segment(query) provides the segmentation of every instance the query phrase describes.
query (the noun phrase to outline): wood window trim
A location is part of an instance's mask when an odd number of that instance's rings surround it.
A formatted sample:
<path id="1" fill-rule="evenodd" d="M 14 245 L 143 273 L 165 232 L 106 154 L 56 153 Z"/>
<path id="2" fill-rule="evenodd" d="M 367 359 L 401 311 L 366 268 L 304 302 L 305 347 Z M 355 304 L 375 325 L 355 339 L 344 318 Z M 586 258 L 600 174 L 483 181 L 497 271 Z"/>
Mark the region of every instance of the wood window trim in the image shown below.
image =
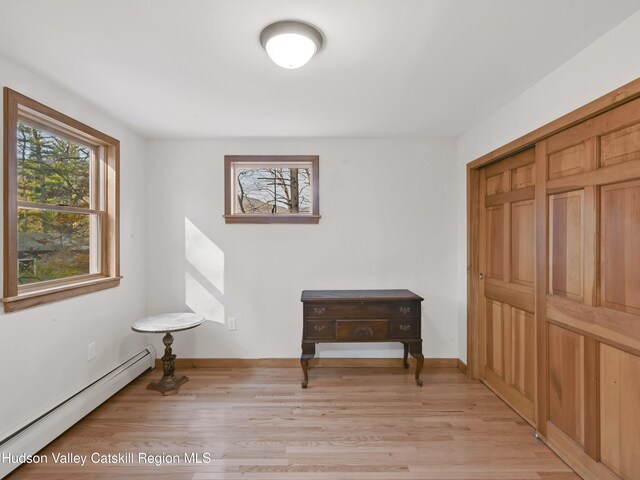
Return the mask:
<path id="1" fill-rule="evenodd" d="M 224 168 L 225 194 L 225 224 L 270 224 L 274 223 L 291 224 L 318 224 L 321 217 L 319 211 L 319 156 L 305 155 L 226 155 Z M 259 214 L 255 215 L 247 214 L 233 214 L 233 200 L 232 177 L 234 164 L 241 162 L 246 163 L 311 163 L 312 210 L 310 214 Z"/>
<path id="2" fill-rule="evenodd" d="M 4 188 L 3 255 L 4 264 L 3 273 L 3 302 L 5 312 L 11 312 L 64 299 L 118 286 L 121 279 L 119 261 L 119 160 L 120 141 L 107 135 L 9 88 L 4 86 L 3 96 L 4 100 L 4 157 L 3 184 Z M 19 287 L 16 268 L 17 258 L 17 213 L 18 209 L 17 186 L 17 124 L 20 117 L 27 118 L 29 122 L 49 130 L 58 135 L 85 142 L 92 146 L 102 149 L 104 168 L 103 172 L 104 204 L 101 215 L 102 219 L 100 240 L 101 244 L 100 273 L 40 282 L 36 284 Z M 72 206 L 64 210 L 73 210 Z"/>

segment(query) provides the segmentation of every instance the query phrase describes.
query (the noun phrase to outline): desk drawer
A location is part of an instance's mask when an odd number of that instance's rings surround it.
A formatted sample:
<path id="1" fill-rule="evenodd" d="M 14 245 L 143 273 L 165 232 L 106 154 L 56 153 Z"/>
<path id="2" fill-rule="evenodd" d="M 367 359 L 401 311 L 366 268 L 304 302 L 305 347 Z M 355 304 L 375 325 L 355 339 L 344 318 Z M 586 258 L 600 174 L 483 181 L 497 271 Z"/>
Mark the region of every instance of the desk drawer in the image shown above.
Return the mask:
<path id="1" fill-rule="evenodd" d="M 420 306 L 419 302 L 354 302 L 332 303 L 309 303 L 304 305 L 304 312 L 305 318 L 327 318 L 340 319 L 361 318 L 365 319 L 380 318 L 412 318 L 419 317 L 420 311 Z"/>
<path id="2" fill-rule="evenodd" d="M 304 339 L 313 339 L 334 340 L 336 335 L 336 326 L 334 320 L 305 320 L 305 326 Z"/>
<path id="3" fill-rule="evenodd" d="M 418 319 L 408 319 L 404 320 L 398 319 L 390 321 L 389 327 L 389 338 L 419 338 Z"/>
<path id="4" fill-rule="evenodd" d="M 388 339 L 388 320 L 336 320 L 336 339 L 339 341 L 357 342 L 362 341 L 383 341 Z"/>

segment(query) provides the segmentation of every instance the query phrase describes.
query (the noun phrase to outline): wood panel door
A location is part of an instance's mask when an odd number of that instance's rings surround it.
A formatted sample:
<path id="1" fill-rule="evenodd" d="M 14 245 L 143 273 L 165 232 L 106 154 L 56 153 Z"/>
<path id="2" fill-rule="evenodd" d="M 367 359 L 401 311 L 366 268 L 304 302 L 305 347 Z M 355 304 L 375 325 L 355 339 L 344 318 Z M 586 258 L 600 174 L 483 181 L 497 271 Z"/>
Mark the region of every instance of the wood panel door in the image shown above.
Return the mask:
<path id="1" fill-rule="evenodd" d="M 480 275 L 479 350 L 480 378 L 526 419 L 533 424 L 535 413 L 535 313 L 534 302 L 535 264 L 535 158 L 534 149 L 529 149 L 481 169 L 480 174 Z"/>
<path id="2" fill-rule="evenodd" d="M 623 105 L 548 138 L 536 145 L 537 210 L 548 213 L 538 224 L 538 248 L 537 269 L 540 273 L 537 292 L 538 328 L 539 333 L 538 428 L 545 439 L 585 478 L 640 480 L 640 99 Z"/>

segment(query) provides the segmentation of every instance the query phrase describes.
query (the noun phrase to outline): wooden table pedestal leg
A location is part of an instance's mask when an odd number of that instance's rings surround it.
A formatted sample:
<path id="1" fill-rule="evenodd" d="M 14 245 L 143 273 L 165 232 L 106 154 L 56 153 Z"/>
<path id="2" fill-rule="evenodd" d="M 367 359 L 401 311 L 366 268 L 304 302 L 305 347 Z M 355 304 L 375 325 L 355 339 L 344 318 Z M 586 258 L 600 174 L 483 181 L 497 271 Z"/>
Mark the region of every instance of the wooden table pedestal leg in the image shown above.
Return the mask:
<path id="1" fill-rule="evenodd" d="M 158 391 L 166 395 L 177 393 L 179 387 L 188 381 L 188 378 L 184 375 L 175 376 L 175 361 L 176 355 L 172 353 L 173 336 L 168 331 L 163 338 L 163 343 L 165 346 L 165 351 L 163 356 L 161 359 L 163 363 L 163 377 L 157 381 L 153 381 L 148 384 L 147 389 Z"/>
<path id="2" fill-rule="evenodd" d="M 301 384 L 302 388 L 307 388 L 308 382 L 308 366 L 309 360 L 315 357 L 315 343 L 302 343 L 302 347 L 301 364 L 304 376 L 304 378 Z"/>
<path id="3" fill-rule="evenodd" d="M 420 341 L 418 342 L 411 342 L 409 345 L 410 354 L 417 360 L 415 375 L 416 384 L 421 387 L 424 384 L 420 378 L 420 372 L 424 362 L 424 358 L 422 352 L 422 342 Z"/>

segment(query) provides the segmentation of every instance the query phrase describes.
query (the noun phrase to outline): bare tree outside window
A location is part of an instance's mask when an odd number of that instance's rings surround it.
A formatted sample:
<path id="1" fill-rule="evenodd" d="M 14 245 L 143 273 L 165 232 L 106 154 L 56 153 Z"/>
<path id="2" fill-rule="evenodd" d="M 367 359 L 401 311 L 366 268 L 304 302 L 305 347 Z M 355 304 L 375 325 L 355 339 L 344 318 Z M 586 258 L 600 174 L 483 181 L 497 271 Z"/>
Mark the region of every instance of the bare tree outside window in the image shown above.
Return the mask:
<path id="1" fill-rule="evenodd" d="M 310 181 L 310 168 L 238 168 L 235 173 L 237 184 L 237 202 L 239 213 L 247 214 L 284 213 L 309 213 L 311 205 L 310 192 L 311 188 Z"/>
<path id="2" fill-rule="evenodd" d="M 227 223 L 318 223 L 319 218 L 318 177 L 318 156 L 225 156 L 226 195 L 225 216 Z"/>

